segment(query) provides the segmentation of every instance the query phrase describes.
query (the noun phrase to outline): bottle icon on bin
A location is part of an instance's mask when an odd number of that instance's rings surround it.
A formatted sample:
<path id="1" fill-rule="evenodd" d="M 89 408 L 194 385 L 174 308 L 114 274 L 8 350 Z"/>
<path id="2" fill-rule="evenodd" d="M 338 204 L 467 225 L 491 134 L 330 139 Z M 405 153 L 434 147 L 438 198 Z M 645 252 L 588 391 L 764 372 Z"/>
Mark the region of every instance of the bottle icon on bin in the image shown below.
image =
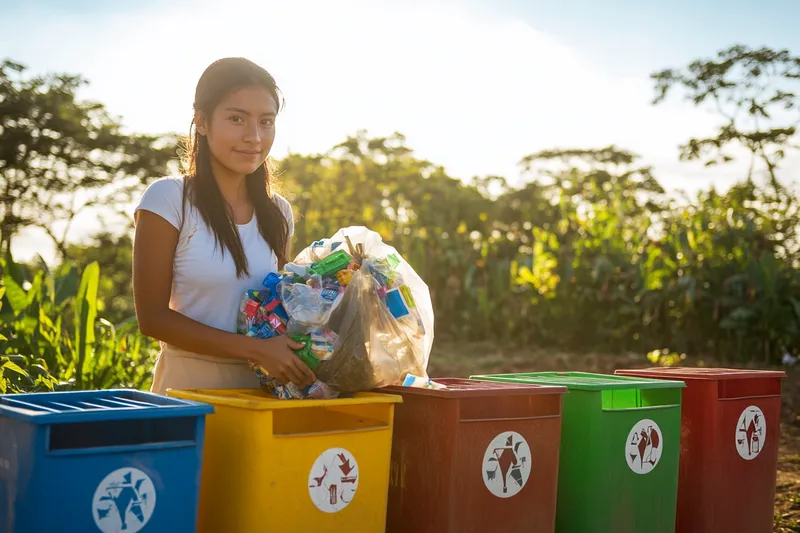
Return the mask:
<path id="1" fill-rule="evenodd" d="M 309 474 L 309 494 L 315 506 L 322 511 L 328 513 L 336 513 L 347 507 L 355 496 L 358 485 L 358 465 L 353 455 L 348 451 L 342 448 L 333 448 L 325 451 L 317 458 Z"/>
<path id="2" fill-rule="evenodd" d="M 751 460 L 756 458 L 760 453 L 764 446 L 766 439 L 766 421 L 763 413 L 760 408 L 753 406 L 748 406 L 741 414 L 737 423 L 736 438 L 736 447 L 739 454 L 744 460 Z"/>

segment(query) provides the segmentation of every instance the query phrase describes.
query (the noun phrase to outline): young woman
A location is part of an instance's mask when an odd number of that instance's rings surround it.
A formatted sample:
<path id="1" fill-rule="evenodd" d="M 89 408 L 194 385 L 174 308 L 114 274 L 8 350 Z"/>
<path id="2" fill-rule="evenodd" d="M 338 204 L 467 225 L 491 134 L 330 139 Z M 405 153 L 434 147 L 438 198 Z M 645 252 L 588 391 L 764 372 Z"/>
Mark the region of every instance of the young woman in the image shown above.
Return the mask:
<path id="1" fill-rule="evenodd" d="M 265 276 L 287 263 L 294 223 L 290 204 L 273 190 L 274 180 L 270 173 L 267 159 L 275 137 L 275 122 L 281 102 L 276 82 L 267 71 L 246 59 L 230 58 L 214 62 L 206 69 L 196 86 L 187 177 L 159 179 L 148 187 L 135 211 L 136 227 L 133 262 L 133 287 L 136 312 L 141 332 L 159 340 L 162 348 L 155 366 L 152 391 L 163 394 L 167 388 L 255 388 L 260 384 L 246 362 L 254 359 L 280 382 L 311 385 L 315 376 L 292 351 L 303 346 L 284 336 L 265 340 L 238 335 L 235 331 L 239 300 L 246 290 L 259 288 Z"/>

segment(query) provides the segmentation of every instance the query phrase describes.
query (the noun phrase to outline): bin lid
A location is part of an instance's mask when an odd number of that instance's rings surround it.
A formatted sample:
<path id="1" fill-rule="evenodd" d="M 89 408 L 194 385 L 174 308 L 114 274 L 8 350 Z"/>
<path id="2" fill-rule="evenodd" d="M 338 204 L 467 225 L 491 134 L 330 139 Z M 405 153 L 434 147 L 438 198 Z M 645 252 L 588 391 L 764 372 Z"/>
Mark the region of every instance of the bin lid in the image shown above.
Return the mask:
<path id="1" fill-rule="evenodd" d="M 520 395 L 551 394 L 564 394 L 569 392 L 565 386 L 551 385 L 541 385 L 522 383 L 508 383 L 489 381 L 481 381 L 458 378 L 432 378 L 433 382 L 440 383 L 448 388 L 440 390 L 412 387 L 395 386 L 385 387 L 380 390 L 397 394 L 422 395 L 451 398 L 464 398 L 468 397 Z"/>
<path id="2" fill-rule="evenodd" d="M 482 375 L 473 376 L 469 379 L 482 380 L 496 380 L 508 383 L 554 385 L 566 386 L 568 389 L 594 391 L 632 389 L 683 388 L 685 384 L 679 381 L 660 380 L 645 378 L 638 378 L 613 375 L 579 372 L 539 372 L 537 373 L 525 373 Z"/>
<path id="3" fill-rule="evenodd" d="M 329 407 L 339 405 L 387 404 L 402 403 L 402 398 L 395 395 L 364 392 L 356 393 L 351 397 L 320 400 L 314 399 L 288 400 L 276 398 L 264 390 L 251 388 L 252 389 L 168 389 L 167 394 L 173 397 L 219 405 L 254 410 L 271 410 L 316 407 Z"/>
<path id="4" fill-rule="evenodd" d="M 0 418 L 5 417 L 21 420 L 30 423 L 41 424 L 104 421 L 126 419 L 144 419 L 197 416 L 213 413 L 213 406 L 206 404 L 172 398 L 152 393 L 129 389 L 111 389 L 99 390 L 0 395 Z"/>
<path id="5" fill-rule="evenodd" d="M 784 371 L 774 371 L 739 369 L 717 368 L 673 367 L 652 367 L 654 368 L 630 369 L 621 369 L 616 371 L 617 375 L 650 377 L 654 378 L 669 379 L 719 380 L 766 378 L 783 378 L 787 376 Z"/>

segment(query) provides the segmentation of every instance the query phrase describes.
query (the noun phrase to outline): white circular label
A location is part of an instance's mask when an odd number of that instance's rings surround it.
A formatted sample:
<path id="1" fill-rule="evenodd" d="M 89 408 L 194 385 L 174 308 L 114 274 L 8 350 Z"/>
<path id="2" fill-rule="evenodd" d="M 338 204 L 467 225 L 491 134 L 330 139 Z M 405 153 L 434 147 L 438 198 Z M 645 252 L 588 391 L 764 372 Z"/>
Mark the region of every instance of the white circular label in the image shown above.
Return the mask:
<path id="1" fill-rule="evenodd" d="M 519 493 L 526 484 L 530 474 L 531 450 L 525 438 L 518 433 L 509 431 L 497 435 L 490 443 L 486 450 L 482 466 L 482 474 L 485 485 L 492 494 L 500 498 L 509 498 Z"/>
<path id="2" fill-rule="evenodd" d="M 637 474 L 648 474 L 656 467 L 662 455 L 664 442 L 662 433 L 657 423 L 649 419 L 643 419 L 636 423 L 629 433 L 626 443 L 626 461 L 631 470 Z"/>
<path id="3" fill-rule="evenodd" d="M 316 459 L 309 473 L 309 493 L 312 501 L 317 508 L 326 513 L 336 513 L 347 507 L 354 497 L 357 489 L 359 472 L 358 465 L 354 457 L 348 450 L 341 448 L 333 448 L 325 451 Z"/>
<path id="4" fill-rule="evenodd" d="M 755 406 L 748 406 L 741 414 L 737 423 L 735 440 L 738 453 L 744 460 L 751 460 L 757 457 L 763 448 L 766 442 L 766 420 L 760 408 Z"/>
<path id="5" fill-rule="evenodd" d="M 156 504 L 156 490 L 150 477 L 141 470 L 134 468 L 121 468 L 110 473 L 99 484 L 95 492 L 92 507 L 93 518 L 98 528 L 104 533 L 136 533 L 146 526 L 152 515 Z"/>

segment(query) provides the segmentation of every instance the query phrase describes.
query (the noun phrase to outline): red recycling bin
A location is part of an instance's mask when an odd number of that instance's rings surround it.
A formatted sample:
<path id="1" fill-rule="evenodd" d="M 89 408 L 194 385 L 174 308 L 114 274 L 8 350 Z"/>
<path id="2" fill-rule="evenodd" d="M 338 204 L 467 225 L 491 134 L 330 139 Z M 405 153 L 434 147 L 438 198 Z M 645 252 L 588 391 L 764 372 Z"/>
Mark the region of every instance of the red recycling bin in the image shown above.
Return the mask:
<path id="1" fill-rule="evenodd" d="M 773 531 L 773 521 L 781 406 L 781 379 L 785 377 L 785 372 L 705 368 L 650 368 L 615 371 L 619 375 L 681 380 L 687 385 L 683 391 L 676 533 L 769 533 Z"/>

